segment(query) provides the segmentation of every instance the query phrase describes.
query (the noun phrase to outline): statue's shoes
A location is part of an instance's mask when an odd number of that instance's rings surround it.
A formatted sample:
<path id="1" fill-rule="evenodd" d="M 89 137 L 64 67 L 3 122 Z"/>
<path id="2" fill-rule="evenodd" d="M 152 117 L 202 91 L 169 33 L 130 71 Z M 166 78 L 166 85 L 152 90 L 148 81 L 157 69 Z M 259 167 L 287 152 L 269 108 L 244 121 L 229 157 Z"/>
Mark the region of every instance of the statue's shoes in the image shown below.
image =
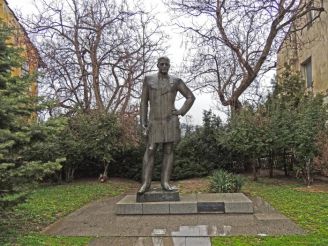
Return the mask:
<path id="1" fill-rule="evenodd" d="M 166 191 L 176 191 L 179 189 L 175 186 L 171 186 L 167 183 L 166 183 L 162 185 L 162 189 Z"/>
<path id="2" fill-rule="evenodd" d="M 143 194 L 148 191 L 149 191 L 150 187 L 150 185 L 144 184 L 140 187 L 140 188 L 137 193 L 139 194 Z"/>

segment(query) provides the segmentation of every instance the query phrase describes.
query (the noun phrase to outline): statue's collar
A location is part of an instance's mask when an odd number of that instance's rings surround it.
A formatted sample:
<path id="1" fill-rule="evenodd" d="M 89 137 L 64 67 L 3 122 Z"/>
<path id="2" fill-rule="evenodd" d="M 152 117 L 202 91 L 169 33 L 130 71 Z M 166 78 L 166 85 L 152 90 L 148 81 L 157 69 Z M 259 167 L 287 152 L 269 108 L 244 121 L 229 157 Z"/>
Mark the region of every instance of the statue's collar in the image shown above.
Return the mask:
<path id="1" fill-rule="evenodd" d="M 159 73 L 158 73 L 157 77 L 158 75 L 158 79 L 163 80 L 169 80 L 170 78 L 171 77 L 167 74 L 168 75 L 163 75 Z"/>

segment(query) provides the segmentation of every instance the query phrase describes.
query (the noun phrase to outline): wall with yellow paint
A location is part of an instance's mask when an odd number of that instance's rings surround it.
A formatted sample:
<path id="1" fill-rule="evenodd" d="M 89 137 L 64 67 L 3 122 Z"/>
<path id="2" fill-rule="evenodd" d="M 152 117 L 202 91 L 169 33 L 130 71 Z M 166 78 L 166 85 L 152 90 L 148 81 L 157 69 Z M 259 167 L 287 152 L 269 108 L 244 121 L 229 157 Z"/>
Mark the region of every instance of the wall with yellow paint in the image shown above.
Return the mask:
<path id="1" fill-rule="evenodd" d="M 307 27 L 300 31 L 292 32 L 287 36 L 278 53 L 277 60 L 277 74 L 279 75 L 283 69 L 285 63 L 290 64 L 292 71 L 299 71 L 304 77 L 306 80 L 306 67 L 310 60 L 311 61 L 312 71 L 312 86 L 310 89 L 315 93 L 322 92 L 328 95 L 328 12 L 323 12 L 320 18 L 315 20 L 309 27 Z M 323 6 L 325 10 L 328 10 L 328 1 L 323 1 Z M 305 16 L 300 22 L 306 21 Z M 301 23 L 294 23 L 297 27 Z"/>
<path id="2" fill-rule="evenodd" d="M 38 68 L 41 60 L 38 53 L 37 49 L 33 45 L 24 29 L 19 22 L 13 11 L 9 7 L 7 1 L 3 0 L 0 0 L 0 19 L 13 28 L 12 36 L 9 42 L 15 46 L 22 48 L 22 57 L 26 59 L 26 66 L 25 66 L 29 73 L 35 73 Z M 31 94 L 35 96 L 38 92 L 37 91 L 37 83 L 35 82 L 31 84 Z M 23 72 L 23 68 L 19 68 L 14 70 L 12 74 L 19 75 Z"/>

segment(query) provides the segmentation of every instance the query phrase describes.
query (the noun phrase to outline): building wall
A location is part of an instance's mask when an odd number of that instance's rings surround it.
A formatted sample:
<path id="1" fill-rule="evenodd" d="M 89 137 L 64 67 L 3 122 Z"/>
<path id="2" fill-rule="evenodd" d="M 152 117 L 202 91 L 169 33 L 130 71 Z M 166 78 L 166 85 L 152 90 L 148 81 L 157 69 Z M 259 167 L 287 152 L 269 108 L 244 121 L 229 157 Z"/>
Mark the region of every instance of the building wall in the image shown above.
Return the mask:
<path id="1" fill-rule="evenodd" d="M 12 74 L 18 75 L 22 74 L 23 70 L 25 69 L 31 74 L 37 71 L 40 64 L 41 59 L 40 58 L 37 50 L 32 43 L 24 29 L 19 22 L 13 11 L 8 7 L 7 1 L 3 0 L 0 0 L 0 19 L 13 28 L 13 34 L 9 42 L 18 47 L 22 48 L 22 57 L 26 59 L 26 66 L 23 68 L 15 69 Z M 37 95 L 37 83 L 35 82 L 31 84 L 31 88 L 30 90 L 32 95 Z"/>
<path id="2" fill-rule="evenodd" d="M 327 94 L 328 90 L 328 12 L 323 12 L 320 18 L 315 20 L 309 27 L 305 27 L 303 30 L 295 32 L 291 32 L 286 38 L 278 53 L 277 60 L 277 71 L 278 77 L 281 72 L 285 63 L 289 64 L 292 70 L 300 72 L 306 81 L 306 68 L 307 62 L 311 61 L 312 69 L 312 86 L 308 89 L 312 89 L 314 93 L 322 92 Z M 323 1 L 323 6 L 326 11 L 328 8 L 328 1 Z M 306 19 L 298 21 L 302 23 L 307 20 Z M 296 28 L 301 23 L 295 23 Z M 292 26 L 290 30 L 294 30 Z"/>

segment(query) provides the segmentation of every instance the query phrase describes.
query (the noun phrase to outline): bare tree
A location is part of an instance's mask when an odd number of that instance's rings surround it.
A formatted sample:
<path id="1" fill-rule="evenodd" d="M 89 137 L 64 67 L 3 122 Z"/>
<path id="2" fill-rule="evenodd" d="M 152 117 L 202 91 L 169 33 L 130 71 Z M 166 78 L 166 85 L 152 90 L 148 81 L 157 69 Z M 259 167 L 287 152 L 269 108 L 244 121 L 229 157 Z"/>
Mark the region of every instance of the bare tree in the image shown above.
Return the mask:
<path id="1" fill-rule="evenodd" d="M 242 105 L 240 101 L 241 95 L 255 82 L 257 77 L 275 67 L 275 55 L 284 37 L 293 22 L 298 21 L 298 29 L 301 29 L 311 23 L 299 21 L 311 12 L 312 21 L 320 17 L 320 13 L 324 11 L 320 0 L 272 0 L 268 1 L 260 0 L 206 0 L 202 1 L 196 0 L 169 0 L 173 9 L 179 17 L 188 17 L 192 21 L 178 23 L 191 38 L 194 52 L 190 64 L 191 74 L 201 79 L 201 86 L 212 89 L 218 96 L 223 106 L 229 106 L 233 109 L 239 109 Z"/>
<path id="2" fill-rule="evenodd" d="M 58 105 L 58 110 L 62 113 L 71 113 L 78 109 L 86 111 L 93 109 L 124 113 L 133 110 L 133 99 L 139 96 L 139 84 L 144 74 L 152 70 L 152 66 L 157 63 L 152 60 L 164 49 L 163 45 L 166 38 L 162 31 L 160 25 L 155 18 L 141 9 L 141 3 L 128 4 L 126 0 L 117 1 L 113 0 L 39 0 L 36 5 L 38 12 L 24 20 L 28 30 L 34 38 L 41 53 L 42 58 L 47 66 L 44 72 L 45 75 L 41 85 L 41 90 L 48 98 L 52 98 Z"/>

